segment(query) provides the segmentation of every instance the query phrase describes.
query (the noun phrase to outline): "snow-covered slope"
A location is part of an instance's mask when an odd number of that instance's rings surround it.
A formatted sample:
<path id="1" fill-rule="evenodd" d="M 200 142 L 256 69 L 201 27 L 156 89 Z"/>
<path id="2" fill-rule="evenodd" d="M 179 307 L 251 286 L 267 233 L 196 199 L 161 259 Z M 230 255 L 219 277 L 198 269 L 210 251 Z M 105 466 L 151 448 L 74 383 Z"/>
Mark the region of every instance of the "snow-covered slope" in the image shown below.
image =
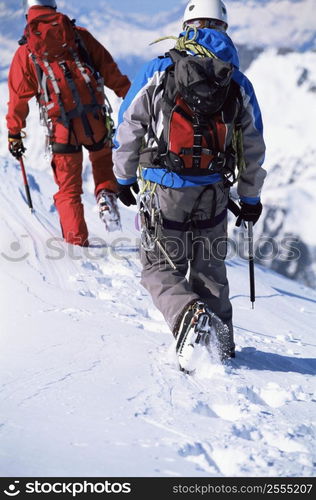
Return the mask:
<path id="1" fill-rule="evenodd" d="M 123 208 L 123 233 L 106 236 L 96 213 L 89 164 L 84 163 L 85 210 L 90 232 L 95 238 L 93 248 L 82 249 L 65 245 L 61 240 L 58 218 L 51 201 L 56 189 L 49 164 L 43 158 L 43 132 L 39 127 L 35 104 L 28 120 L 25 161 L 36 213 L 31 215 L 25 203 L 21 176 L 17 164 L 7 153 L 5 120 L 7 93 L 5 82 L 0 84 L 0 266 L 1 273 L 0 302 L 1 331 L 0 342 L 0 476 L 311 476 L 315 474 L 315 430 L 313 424 L 315 397 L 315 347 L 316 293 L 265 268 L 257 266 L 257 298 L 255 311 L 250 310 L 248 294 L 248 273 L 246 261 L 235 257 L 228 261 L 237 345 L 237 358 L 225 366 L 206 358 L 193 378 L 178 372 L 174 352 L 174 343 L 160 315 L 139 283 L 138 234 L 134 229 L 134 211 Z M 257 245 L 259 236 L 272 237 L 279 243 L 286 234 L 298 235 L 301 250 L 306 252 L 298 270 L 295 263 L 267 258 L 268 264 L 290 276 L 308 281 L 315 257 L 315 232 L 312 227 L 315 204 L 315 151 L 312 122 L 315 106 L 315 53 L 283 53 L 269 48 L 250 66 L 248 73 L 255 86 L 262 107 L 265 123 L 268 179 L 263 194 L 265 213 L 255 229 Z M 127 13 L 112 13 L 108 18 L 92 15 L 85 19 L 115 54 L 127 47 L 134 58 L 151 56 L 142 48 L 157 36 L 178 32 L 181 7 L 173 13 L 165 30 L 158 29 L 155 18 L 151 24 L 139 18 L 130 23 Z M 0 69 L 4 78 L 15 44 L 8 35 L 18 27 L 15 1 L 0 2 L 1 41 L 2 47 Z M 289 23 L 282 22 L 281 14 L 274 19 L 280 40 L 292 40 L 290 26 L 299 24 L 295 9 L 302 9 L 303 2 L 273 2 L 288 7 Z M 264 4 L 268 9 L 261 12 L 263 25 L 272 2 L 232 1 L 230 5 L 237 16 L 243 8 L 258 9 Z M 82 18 L 94 10 L 98 2 L 77 0 L 74 15 Z M 252 27 L 249 14 L 239 41 L 243 43 L 244 33 Z M 116 112 L 120 102 L 110 95 Z M 126 61 L 130 64 L 140 63 L 128 55 Z M 303 26 L 310 26 L 311 14 Z M 304 0 L 309 9 L 313 2 Z M 128 41 L 124 38 L 129 28 Z"/>
<path id="2" fill-rule="evenodd" d="M 266 168 L 269 174 L 262 195 L 266 207 L 257 232 L 265 238 L 274 238 L 272 252 L 270 244 L 263 241 L 258 256 L 259 261 L 292 278 L 298 279 L 310 286 L 316 287 L 316 247 L 315 236 L 309 216 L 316 206 L 314 165 L 316 161 L 313 120 L 316 102 L 315 47 L 316 26 L 314 12 L 314 0 L 245 0 L 227 0 L 230 20 L 230 33 L 239 47 L 242 67 L 254 83 L 263 113 L 267 148 Z M 168 49 L 174 43 L 170 40 L 149 47 L 150 42 L 164 35 L 176 35 L 180 29 L 184 1 L 180 0 L 173 5 L 173 10 L 167 13 L 157 11 L 155 16 L 143 15 L 122 11 L 118 1 L 116 10 L 105 2 L 93 0 L 87 5 L 86 1 L 66 2 L 62 0 L 58 2 L 60 9 L 77 18 L 78 22 L 88 27 L 109 49 L 118 60 L 121 69 L 133 77 L 143 61 Z M 23 18 L 19 0 L 0 2 L 0 14 L 2 57 L 0 65 L 0 80 L 6 79 L 8 65 L 16 46 L 14 38 L 18 38 L 23 28 Z M 279 245 L 284 238 L 291 239 L 290 248 L 296 260 L 281 259 L 275 252 L 274 245 Z M 32 155 L 31 162 L 35 161 L 42 148 L 41 143 L 35 135 L 30 133 L 29 151 Z M 5 98 L 1 103 L 1 133 L 5 134 Z M 1 150 L 5 155 L 6 141 L 1 134 Z M 2 95 L 7 95 L 4 88 Z"/>
<path id="3" fill-rule="evenodd" d="M 316 293 L 262 268 L 257 269 L 257 299 L 255 312 L 249 307 L 247 262 L 237 259 L 229 260 L 228 265 L 235 316 L 237 358 L 225 366 L 206 358 L 194 377 L 179 373 L 174 355 L 174 342 L 163 321 L 139 283 L 140 265 L 136 250 L 138 234 L 133 228 L 134 210 L 123 209 L 123 232 L 108 239 L 97 216 L 89 183 L 85 185 L 86 215 L 91 233 L 96 237 L 93 248 L 85 249 L 68 246 L 61 242 L 57 215 L 51 208 L 51 197 L 55 189 L 51 173 L 40 164 L 32 169 L 26 160 L 36 214 L 31 214 L 24 201 L 19 169 L 13 162 L 1 156 L 0 184 L 1 284 L 0 311 L 1 322 L 0 375 L 0 476 L 312 476 L 315 471 L 313 416 L 315 361 L 314 325 L 316 320 Z"/>

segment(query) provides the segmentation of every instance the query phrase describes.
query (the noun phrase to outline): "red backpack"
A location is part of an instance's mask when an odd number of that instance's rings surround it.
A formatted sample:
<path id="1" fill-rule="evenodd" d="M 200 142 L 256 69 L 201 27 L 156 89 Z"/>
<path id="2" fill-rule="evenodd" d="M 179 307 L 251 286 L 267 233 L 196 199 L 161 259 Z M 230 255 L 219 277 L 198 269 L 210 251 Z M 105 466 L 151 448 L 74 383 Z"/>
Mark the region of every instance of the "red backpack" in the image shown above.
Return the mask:
<path id="1" fill-rule="evenodd" d="M 52 62 L 69 58 L 70 50 L 77 50 L 76 40 L 76 36 L 73 23 L 66 15 L 55 12 L 50 13 L 46 13 L 30 21 L 26 27 L 25 32 L 28 47 L 31 53 L 35 55 L 40 60 L 46 60 L 51 63 Z"/>
<path id="2" fill-rule="evenodd" d="M 49 127 L 50 119 L 55 118 L 67 128 L 71 130 L 71 120 L 77 117 L 81 118 L 86 135 L 93 139 L 93 132 L 87 114 L 92 113 L 96 118 L 111 111 L 110 107 L 106 110 L 103 79 L 94 68 L 86 48 L 74 24 L 67 16 L 61 13 L 52 12 L 43 14 L 28 23 L 25 30 L 25 40 L 35 66 L 40 90 L 38 99 L 45 125 Z"/>
<path id="3" fill-rule="evenodd" d="M 234 131 L 240 130 L 241 125 L 242 99 L 239 86 L 232 78 L 233 70 L 233 65 L 216 58 L 192 56 L 172 48 L 166 55 L 171 58 L 173 64 L 168 67 L 162 85 L 162 101 L 163 125 L 160 137 L 156 137 L 150 125 L 148 134 L 151 144 L 157 144 L 144 149 L 141 154 L 141 164 L 146 167 L 162 168 L 168 171 L 184 175 L 202 176 L 219 173 L 232 183 L 236 180 L 235 167 L 243 160 L 238 157 L 238 151 L 233 139 L 228 140 L 228 125 L 231 124 Z M 151 114 L 154 119 L 153 109 Z"/>

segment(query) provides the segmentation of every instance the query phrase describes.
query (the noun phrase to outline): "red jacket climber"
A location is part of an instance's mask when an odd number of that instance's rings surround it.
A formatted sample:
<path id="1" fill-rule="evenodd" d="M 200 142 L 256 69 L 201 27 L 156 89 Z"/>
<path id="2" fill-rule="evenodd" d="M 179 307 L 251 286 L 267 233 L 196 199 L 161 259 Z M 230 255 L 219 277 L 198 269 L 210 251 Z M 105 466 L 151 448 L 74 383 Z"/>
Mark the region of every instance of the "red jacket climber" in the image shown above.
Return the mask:
<path id="1" fill-rule="evenodd" d="M 9 135 L 9 150 L 17 159 L 25 152 L 21 132 L 26 125 L 26 120 L 29 110 L 28 101 L 36 96 L 45 116 L 45 123 L 49 130 L 54 177 L 59 189 L 53 198 L 59 214 L 64 239 L 69 243 L 88 246 L 88 233 L 81 200 L 82 188 L 82 146 L 88 148 L 100 214 L 106 214 L 103 220 L 109 230 L 119 226 L 119 215 L 116 201 L 117 185 L 112 170 L 112 156 L 111 143 L 104 113 L 103 85 L 109 87 L 120 97 L 124 97 L 130 86 L 128 78 L 121 73 L 109 52 L 84 28 L 74 26 L 67 17 L 57 12 L 56 0 L 23 0 L 28 24 L 25 32 L 24 43 L 17 49 L 11 64 L 8 81 L 10 98 L 8 106 L 7 123 Z M 45 51 L 50 42 L 54 50 L 57 44 L 58 37 L 69 37 L 69 50 L 66 56 L 60 57 Z M 60 29 L 57 24 L 62 21 L 66 23 L 67 29 Z M 42 36 L 43 44 L 39 46 L 37 36 Z M 53 29 L 59 30 L 54 40 L 52 36 Z M 43 59 L 38 55 L 43 53 Z"/>

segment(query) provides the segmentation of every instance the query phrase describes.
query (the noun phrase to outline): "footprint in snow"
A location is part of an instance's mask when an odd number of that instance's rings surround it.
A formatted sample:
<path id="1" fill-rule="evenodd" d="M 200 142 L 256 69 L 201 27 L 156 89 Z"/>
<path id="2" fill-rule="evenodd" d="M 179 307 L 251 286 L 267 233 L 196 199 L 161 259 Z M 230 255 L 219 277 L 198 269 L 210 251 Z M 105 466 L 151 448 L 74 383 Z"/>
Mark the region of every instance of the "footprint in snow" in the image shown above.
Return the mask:
<path id="1" fill-rule="evenodd" d="M 289 391 L 280 387 L 277 383 L 273 382 L 269 382 L 265 387 L 260 389 L 259 392 L 261 399 L 269 406 L 273 408 L 277 408 L 282 406 L 286 404 L 295 399 L 295 397 L 292 391 Z"/>
<path id="2" fill-rule="evenodd" d="M 205 403 L 201 401 L 197 401 L 196 405 L 193 409 L 193 412 L 198 414 L 204 416 L 212 418 L 218 418 L 218 415 Z"/>

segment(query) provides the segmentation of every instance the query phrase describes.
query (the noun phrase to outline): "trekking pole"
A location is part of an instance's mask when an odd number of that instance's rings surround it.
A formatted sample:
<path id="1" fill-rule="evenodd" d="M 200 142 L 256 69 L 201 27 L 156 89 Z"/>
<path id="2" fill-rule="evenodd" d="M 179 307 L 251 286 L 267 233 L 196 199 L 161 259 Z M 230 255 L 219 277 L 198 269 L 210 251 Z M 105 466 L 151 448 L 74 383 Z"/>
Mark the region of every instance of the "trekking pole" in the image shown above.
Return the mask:
<path id="1" fill-rule="evenodd" d="M 32 213 L 33 212 L 34 212 L 31 196 L 29 187 L 24 164 L 22 156 L 21 158 L 20 156 L 19 160 L 21 168 L 23 179 L 25 190 L 27 201 L 29 207 Z"/>
<path id="2" fill-rule="evenodd" d="M 250 289 L 250 300 L 252 304 L 252 309 L 254 309 L 255 297 L 255 284 L 254 263 L 254 251 L 253 230 L 253 222 L 248 222 L 248 227 L 249 249 L 249 267 Z"/>
<path id="3" fill-rule="evenodd" d="M 248 252 L 249 264 L 249 268 L 250 290 L 250 300 L 252 304 L 252 309 L 254 309 L 255 295 L 255 285 L 254 262 L 254 252 L 253 229 L 253 222 L 248 222 L 248 230 L 249 248 Z M 228 208 L 237 218 L 240 214 L 240 209 L 236 203 L 229 197 Z"/>

